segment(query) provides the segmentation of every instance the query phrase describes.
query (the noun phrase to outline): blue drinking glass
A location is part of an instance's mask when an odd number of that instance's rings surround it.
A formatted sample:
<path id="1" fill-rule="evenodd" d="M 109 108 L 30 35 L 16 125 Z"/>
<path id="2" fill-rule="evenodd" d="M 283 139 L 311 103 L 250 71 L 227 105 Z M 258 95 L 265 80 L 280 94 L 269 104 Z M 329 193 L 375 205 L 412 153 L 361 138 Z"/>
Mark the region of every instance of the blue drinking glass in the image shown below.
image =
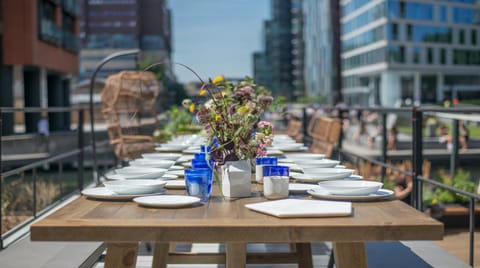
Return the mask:
<path id="1" fill-rule="evenodd" d="M 193 169 L 187 169 L 184 171 L 186 186 L 187 195 L 199 197 L 203 202 L 209 201 L 208 200 L 211 192 L 213 179 L 213 170 L 208 168 L 195 168 Z"/>

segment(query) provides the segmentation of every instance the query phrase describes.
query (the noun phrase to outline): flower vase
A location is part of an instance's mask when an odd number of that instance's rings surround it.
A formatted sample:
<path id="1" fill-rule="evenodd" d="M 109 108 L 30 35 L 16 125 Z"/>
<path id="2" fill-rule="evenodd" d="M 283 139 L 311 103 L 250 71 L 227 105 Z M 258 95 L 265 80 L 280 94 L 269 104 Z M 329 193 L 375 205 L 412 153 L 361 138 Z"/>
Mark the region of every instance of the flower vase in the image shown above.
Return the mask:
<path id="1" fill-rule="evenodd" d="M 221 167 L 222 173 L 222 191 L 224 196 L 228 198 L 236 198 L 247 197 L 251 196 L 251 164 L 250 160 L 241 160 L 237 161 L 228 161 Z"/>

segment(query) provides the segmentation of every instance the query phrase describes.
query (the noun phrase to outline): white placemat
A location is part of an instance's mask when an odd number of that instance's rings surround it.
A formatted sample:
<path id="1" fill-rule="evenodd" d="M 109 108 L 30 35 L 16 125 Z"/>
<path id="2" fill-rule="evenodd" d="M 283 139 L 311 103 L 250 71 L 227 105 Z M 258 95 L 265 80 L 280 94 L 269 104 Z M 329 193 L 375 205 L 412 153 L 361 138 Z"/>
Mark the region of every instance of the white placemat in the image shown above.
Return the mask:
<path id="1" fill-rule="evenodd" d="M 310 200 L 286 199 L 281 200 L 271 201 L 244 205 L 249 209 L 281 218 L 308 217 L 325 217 L 348 216 L 352 214 L 352 206 L 351 202 L 338 202 L 332 201 Z"/>

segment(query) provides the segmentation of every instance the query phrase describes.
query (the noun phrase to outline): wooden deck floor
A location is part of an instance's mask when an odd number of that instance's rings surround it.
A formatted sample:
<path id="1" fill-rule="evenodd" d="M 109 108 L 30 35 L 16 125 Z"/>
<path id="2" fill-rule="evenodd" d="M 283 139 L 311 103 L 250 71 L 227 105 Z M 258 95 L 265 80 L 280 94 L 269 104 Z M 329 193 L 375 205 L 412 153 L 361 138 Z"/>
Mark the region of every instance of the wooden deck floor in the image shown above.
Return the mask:
<path id="1" fill-rule="evenodd" d="M 445 249 L 450 253 L 467 264 L 469 261 L 469 234 L 468 229 L 446 229 L 445 233 L 444 240 L 440 241 L 436 241 L 436 243 Z M 480 267 L 480 231 L 477 226 L 477 231 L 475 232 L 474 245 L 474 260 L 476 265 L 473 267 Z"/>

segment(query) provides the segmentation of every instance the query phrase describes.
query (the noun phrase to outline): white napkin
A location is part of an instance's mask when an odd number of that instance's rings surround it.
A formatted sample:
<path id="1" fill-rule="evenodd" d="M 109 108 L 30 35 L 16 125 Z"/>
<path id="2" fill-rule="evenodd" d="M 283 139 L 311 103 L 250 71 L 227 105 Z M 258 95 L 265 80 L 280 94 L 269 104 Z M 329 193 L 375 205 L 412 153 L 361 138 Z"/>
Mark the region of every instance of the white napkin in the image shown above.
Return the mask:
<path id="1" fill-rule="evenodd" d="M 244 205 L 249 209 L 281 218 L 304 217 L 325 217 L 348 216 L 352 214 L 352 203 L 350 202 L 327 201 L 317 200 L 282 199 L 282 200 L 271 201 L 251 204 Z"/>

